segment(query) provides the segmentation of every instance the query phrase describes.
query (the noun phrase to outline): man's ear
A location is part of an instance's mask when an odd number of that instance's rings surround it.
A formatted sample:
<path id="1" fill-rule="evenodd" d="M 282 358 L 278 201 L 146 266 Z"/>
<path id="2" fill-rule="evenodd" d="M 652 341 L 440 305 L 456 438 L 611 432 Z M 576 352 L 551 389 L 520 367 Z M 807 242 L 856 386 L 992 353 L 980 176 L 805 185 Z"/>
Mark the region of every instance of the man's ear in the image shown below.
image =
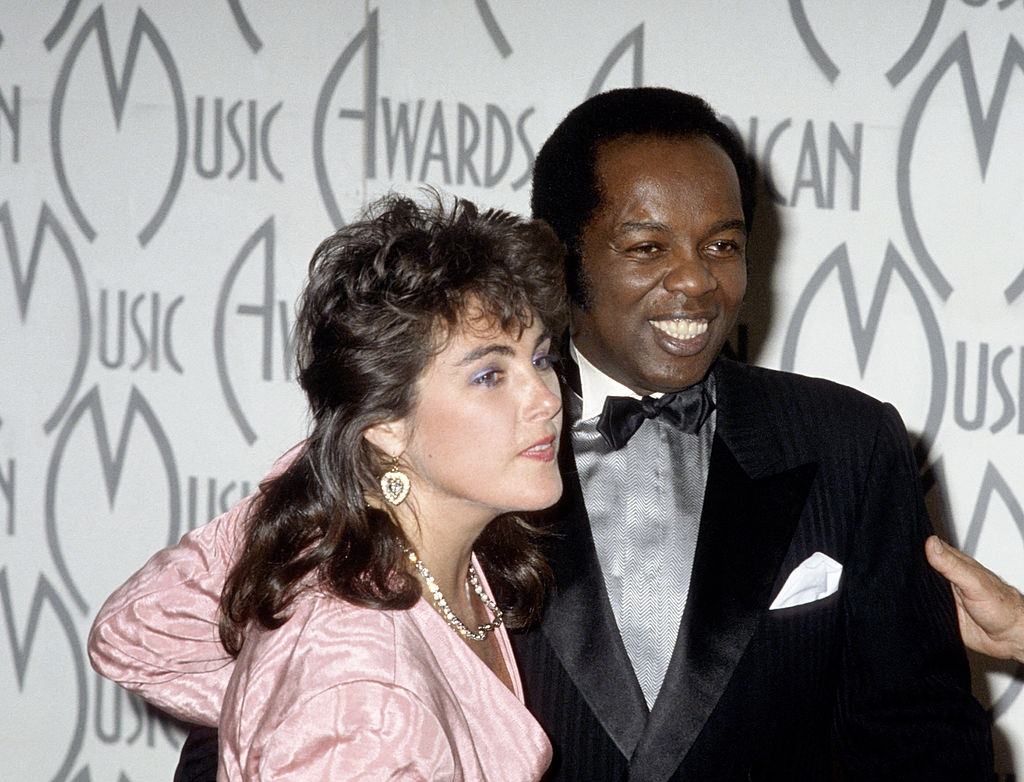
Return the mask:
<path id="1" fill-rule="evenodd" d="M 363 433 L 364 438 L 379 451 L 391 458 L 398 458 L 405 452 L 408 443 L 409 429 L 406 419 L 397 419 L 380 423 L 367 428 Z"/>

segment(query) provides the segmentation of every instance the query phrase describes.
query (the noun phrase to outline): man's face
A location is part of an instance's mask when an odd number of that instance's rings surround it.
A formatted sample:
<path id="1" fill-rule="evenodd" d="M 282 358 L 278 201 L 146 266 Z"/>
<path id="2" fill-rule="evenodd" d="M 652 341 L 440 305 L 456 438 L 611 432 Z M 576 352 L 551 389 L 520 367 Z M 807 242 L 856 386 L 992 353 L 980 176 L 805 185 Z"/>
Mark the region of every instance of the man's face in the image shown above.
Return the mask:
<path id="1" fill-rule="evenodd" d="M 738 179 L 732 161 L 717 144 L 703 136 L 673 138 L 629 136 L 606 143 L 598 150 L 596 169 L 602 201 L 581 235 L 582 266 L 587 298 L 587 306 L 572 308 L 572 332 L 575 345 L 597 368 L 640 394 L 674 391 L 702 381 L 734 325 L 746 289 L 746 235 Z"/>

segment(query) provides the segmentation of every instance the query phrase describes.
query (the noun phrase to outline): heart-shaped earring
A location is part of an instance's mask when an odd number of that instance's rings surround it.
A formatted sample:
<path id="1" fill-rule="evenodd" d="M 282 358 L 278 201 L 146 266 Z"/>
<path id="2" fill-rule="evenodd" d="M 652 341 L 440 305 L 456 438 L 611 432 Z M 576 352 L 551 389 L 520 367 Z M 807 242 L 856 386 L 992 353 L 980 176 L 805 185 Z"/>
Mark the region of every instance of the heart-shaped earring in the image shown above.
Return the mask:
<path id="1" fill-rule="evenodd" d="M 398 460 L 395 456 L 389 468 L 380 478 L 380 486 L 384 499 L 393 506 L 398 506 L 407 498 L 411 485 L 410 477 L 397 468 Z"/>

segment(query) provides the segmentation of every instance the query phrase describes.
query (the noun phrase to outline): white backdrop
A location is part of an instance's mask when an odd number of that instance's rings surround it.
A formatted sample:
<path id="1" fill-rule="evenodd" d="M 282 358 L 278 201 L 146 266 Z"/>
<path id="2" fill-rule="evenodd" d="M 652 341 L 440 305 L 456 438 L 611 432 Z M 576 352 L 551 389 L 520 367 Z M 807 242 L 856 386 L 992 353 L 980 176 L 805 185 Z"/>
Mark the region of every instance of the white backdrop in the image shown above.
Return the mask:
<path id="1" fill-rule="evenodd" d="M 730 0 L 634 2 L 324 0 L 320 2 L 0 0 L 0 587 L 0 778 L 23 780 L 141 780 L 169 778 L 184 732 L 91 672 L 83 652 L 88 626 L 105 596 L 159 548 L 238 500 L 304 429 L 303 400 L 290 376 L 288 328 L 308 257 L 318 241 L 375 194 L 428 182 L 488 204 L 526 212 L 532 157 L 557 121 L 577 102 L 599 89 L 640 84 L 666 85 L 704 95 L 735 124 L 767 171 L 769 192 L 756 227 L 748 303 L 732 349 L 754 362 L 837 379 L 897 404 L 914 434 L 932 514 L 946 533 L 1010 580 L 1024 585 L 1024 49 L 1024 3 L 1019 0 Z M 993 709 L 1000 773 L 1024 772 L 1024 679 L 1014 667 L 974 662 L 978 695 Z"/>

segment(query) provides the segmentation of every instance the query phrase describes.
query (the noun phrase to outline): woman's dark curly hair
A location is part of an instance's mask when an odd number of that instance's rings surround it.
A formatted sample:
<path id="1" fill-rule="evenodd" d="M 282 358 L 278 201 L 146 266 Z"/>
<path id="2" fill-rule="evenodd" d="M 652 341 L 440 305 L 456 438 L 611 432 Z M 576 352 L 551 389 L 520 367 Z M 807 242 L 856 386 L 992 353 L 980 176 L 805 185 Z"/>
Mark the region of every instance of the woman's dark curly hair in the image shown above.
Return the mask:
<path id="1" fill-rule="evenodd" d="M 311 408 L 311 432 L 298 457 L 279 475 L 263 482 L 247 519 L 242 553 L 229 574 L 221 599 L 220 634 L 226 650 L 237 656 L 251 622 L 273 630 L 286 622 L 291 602 L 307 588 L 321 589 L 356 604 L 383 609 L 409 608 L 420 597 L 420 586 L 407 569 L 402 547 L 409 544 L 399 525 L 385 511 L 366 506 L 365 497 L 377 493 L 386 458 L 362 436 L 370 426 L 408 416 L 414 410 L 416 381 L 469 312 L 480 309 L 516 338 L 537 318 L 553 336 L 564 328 L 563 247 L 547 224 L 497 210 L 479 211 L 473 203 L 458 198 L 448 207 L 436 192 L 425 206 L 400 195 L 387 196 L 369 207 L 361 220 L 340 229 L 317 248 L 310 263 L 309 278 L 299 303 L 296 330 L 299 378 Z M 490 523 L 474 546 L 511 628 L 526 624 L 539 610 L 549 572 L 538 548 L 540 531 L 521 515 L 507 514 Z"/>

